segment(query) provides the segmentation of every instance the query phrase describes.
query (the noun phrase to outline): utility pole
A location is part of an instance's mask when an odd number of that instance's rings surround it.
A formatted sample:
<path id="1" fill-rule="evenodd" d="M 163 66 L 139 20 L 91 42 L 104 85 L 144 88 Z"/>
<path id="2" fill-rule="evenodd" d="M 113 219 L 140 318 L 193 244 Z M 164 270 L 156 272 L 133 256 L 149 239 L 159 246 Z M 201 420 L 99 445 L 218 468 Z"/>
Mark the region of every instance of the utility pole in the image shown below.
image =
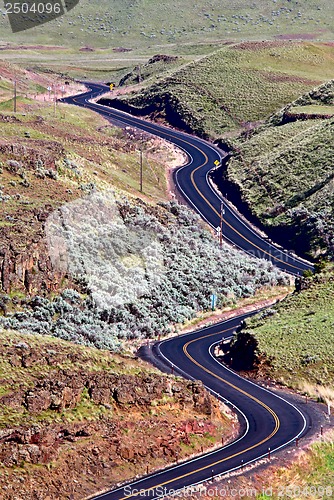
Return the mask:
<path id="1" fill-rule="evenodd" d="M 56 117 L 56 99 L 57 101 L 56 96 L 56 85 L 55 83 L 53 87 L 54 89 L 54 117 Z"/>
<path id="2" fill-rule="evenodd" d="M 140 192 L 143 192 L 143 152 L 144 151 L 140 150 Z"/>
<path id="3" fill-rule="evenodd" d="M 220 240 L 220 248 L 222 248 L 223 238 L 223 216 L 225 212 L 224 209 L 224 203 L 222 199 L 221 204 L 220 222 L 220 230 L 219 234 Z"/>
<path id="4" fill-rule="evenodd" d="M 14 112 L 18 111 L 17 110 L 17 82 L 18 81 L 14 80 Z"/>

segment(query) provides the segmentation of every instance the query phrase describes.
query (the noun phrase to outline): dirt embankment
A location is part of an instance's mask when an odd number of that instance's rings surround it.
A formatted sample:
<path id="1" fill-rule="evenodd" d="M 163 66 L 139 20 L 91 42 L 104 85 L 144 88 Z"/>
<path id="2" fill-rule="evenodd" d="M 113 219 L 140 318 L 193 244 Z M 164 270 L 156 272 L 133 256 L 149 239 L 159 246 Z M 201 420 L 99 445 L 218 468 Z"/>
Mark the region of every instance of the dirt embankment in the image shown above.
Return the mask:
<path id="1" fill-rule="evenodd" d="M 63 198 L 66 202 L 72 198 L 70 190 L 62 183 L 57 180 L 57 162 L 66 155 L 61 143 L 55 141 L 38 139 L 23 139 L 18 137 L 11 141 L 5 140 L 0 141 L 0 156 L 2 179 L 6 184 L 6 191 L 1 193 L 4 202 L 2 209 L 2 223 L 0 243 L 0 282 L 2 290 L 6 293 L 16 290 L 26 293 L 31 293 L 39 291 L 51 292 L 57 289 L 63 276 L 52 270 L 44 234 L 44 224 L 48 216 L 54 207 L 51 202 L 39 203 L 44 193 L 49 192 L 45 199 L 52 199 Z M 38 203 L 34 204 L 27 197 L 34 192 L 33 196 Z M 0 121 L 10 119 L 4 115 L 0 115 Z M 14 121 L 20 122 L 14 117 L 9 118 Z"/>
<path id="2" fill-rule="evenodd" d="M 0 142 L 0 168 L 1 180 L 0 195 L 2 214 L 0 245 L 0 284 L 3 292 L 7 294 L 18 292 L 22 294 L 49 294 L 73 285 L 71 277 L 61 275 L 52 269 L 48 253 L 44 230 L 45 223 L 48 217 L 58 206 L 72 201 L 85 195 L 84 187 L 91 182 L 97 185 L 107 183 L 117 187 L 126 188 L 147 199 L 151 189 L 155 197 L 158 191 L 167 198 L 165 187 L 171 192 L 172 187 L 165 180 L 168 168 L 171 172 L 176 165 L 182 165 L 186 160 L 184 154 L 165 141 L 147 134 L 142 134 L 129 127 L 123 131 L 111 129 L 110 125 L 104 119 L 96 119 L 96 125 L 87 129 L 71 124 L 71 112 L 67 112 L 69 121 L 65 120 L 65 107 L 59 110 L 56 117 L 46 114 L 47 105 L 35 103 L 27 105 L 27 114 L 13 116 L 12 114 L 0 113 L 0 124 L 3 129 L 3 136 Z M 145 151 L 144 162 L 145 194 L 138 193 L 129 186 L 133 175 L 137 177 L 136 166 L 132 167 L 129 161 L 130 154 L 137 155 L 139 146 Z M 79 112 L 78 119 L 83 120 Z"/>
<path id="3" fill-rule="evenodd" d="M 182 381 L 171 376 L 161 375 L 142 362 L 101 351 L 80 347 L 48 337 L 7 333 L 1 333 L 0 362 L 1 395 L 0 442 L 0 489 L 2 499 L 81 499 L 120 482 L 184 458 L 223 441 L 227 442 L 238 433 L 238 425 L 229 412 L 208 394 L 200 382 Z"/>

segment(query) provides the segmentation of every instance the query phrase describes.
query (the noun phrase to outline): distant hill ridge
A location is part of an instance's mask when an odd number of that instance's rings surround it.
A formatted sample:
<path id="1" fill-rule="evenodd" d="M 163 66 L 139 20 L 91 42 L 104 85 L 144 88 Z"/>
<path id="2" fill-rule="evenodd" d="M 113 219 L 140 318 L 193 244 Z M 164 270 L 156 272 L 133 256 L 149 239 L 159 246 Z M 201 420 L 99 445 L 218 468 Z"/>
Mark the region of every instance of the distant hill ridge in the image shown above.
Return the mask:
<path id="1" fill-rule="evenodd" d="M 226 0 L 212 0 L 209 4 L 203 0 L 197 2 L 170 0 L 159 1 L 101 0 L 97 3 L 81 0 L 75 8 L 62 17 L 43 25 L 15 35 L 11 34 L 7 16 L 0 16 L 0 40 L 40 43 L 64 44 L 74 46 L 86 46 L 89 39 L 89 45 L 102 47 L 109 46 L 137 47 L 165 43 L 186 43 L 207 40 L 216 40 L 220 38 L 277 37 L 297 38 L 302 34 L 305 39 L 333 39 L 333 8 L 331 0 L 308 0 L 304 3 L 293 0 L 255 0 L 251 2 L 240 0 L 233 2 Z"/>

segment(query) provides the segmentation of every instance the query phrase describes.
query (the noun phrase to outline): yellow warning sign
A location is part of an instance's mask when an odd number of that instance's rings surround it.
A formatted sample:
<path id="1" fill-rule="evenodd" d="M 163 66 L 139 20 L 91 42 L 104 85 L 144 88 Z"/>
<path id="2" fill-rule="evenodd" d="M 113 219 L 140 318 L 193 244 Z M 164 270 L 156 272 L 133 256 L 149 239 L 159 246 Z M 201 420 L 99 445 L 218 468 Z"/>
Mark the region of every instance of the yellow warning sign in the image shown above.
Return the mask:
<path id="1" fill-rule="evenodd" d="M 217 167 L 220 163 L 219 160 L 215 160 L 214 163 Z"/>

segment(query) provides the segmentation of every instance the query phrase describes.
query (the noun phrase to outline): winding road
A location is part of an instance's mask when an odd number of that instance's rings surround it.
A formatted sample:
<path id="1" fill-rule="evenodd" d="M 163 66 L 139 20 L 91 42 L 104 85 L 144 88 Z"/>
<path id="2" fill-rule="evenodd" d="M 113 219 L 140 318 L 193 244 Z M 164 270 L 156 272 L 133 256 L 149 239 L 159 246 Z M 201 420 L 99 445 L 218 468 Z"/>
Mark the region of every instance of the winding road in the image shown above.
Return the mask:
<path id="1" fill-rule="evenodd" d="M 236 373 L 220 364 L 213 356 L 214 346 L 224 338 L 228 339 L 249 314 L 231 319 L 207 328 L 159 342 L 152 346 L 143 348 L 141 355 L 165 371 L 173 371 L 189 379 L 202 380 L 207 389 L 218 398 L 226 402 L 238 414 L 242 427 L 242 435 L 233 443 L 197 458 L 153 474 L 96 497 L 106 500 L 134 498 L 157 498 L 169 495 L 182 488 L 201 483 L 214 477 L 242 467 L 263 457 L 293 442 L 307 432 L 313 424 L 308 416 L 293 404 L 268 390 L 242 378 Z M 193 136 L 156 124 L 142 120 L 126 113 L 89 101 L 109 90 L 107 86 L 89 83 L 90 90 L 82 94 L 64 99 L 67 103 L 90 108 L 115 123 L 132 126 L 166 139 L 184 150 L 188 154 L 189 162 L 175 172 L 175 183 L 186 200 L 214 229 L 220 226 L 222 200 L 208 181 L 208 173 L 214 168 L 216 160 L 221 161 L 221 152 L 209 143 Z M 224 206 L 223 227 L 224 238 L 251 255 L 269 260 L 278 267 L 296 276 L 308 269 L 312 269 L 312 265 L 284 251 L 264 239 L 225 202 Z"/>

